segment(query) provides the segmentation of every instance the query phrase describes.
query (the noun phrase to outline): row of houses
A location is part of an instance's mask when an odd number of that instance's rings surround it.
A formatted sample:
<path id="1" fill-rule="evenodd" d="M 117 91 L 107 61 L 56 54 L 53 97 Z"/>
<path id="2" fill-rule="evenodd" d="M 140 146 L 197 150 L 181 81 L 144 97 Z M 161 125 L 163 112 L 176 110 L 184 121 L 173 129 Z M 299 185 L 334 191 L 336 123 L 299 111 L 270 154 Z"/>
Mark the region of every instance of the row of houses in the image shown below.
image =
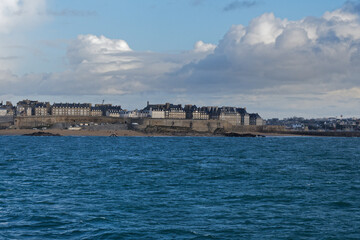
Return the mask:
<path id="1" fill-rule="evenodd" d="M 167 119 L 165 118 L 174 119 L 184 119 L 207 120 L 223 120 L 228 122 L 234 125 L 264 125 L 263 119 L 256 113 L 247 113 L 246 108 L 226 107 L 209 106 L 207 107 L 198 107 L 195 105 L 186 105 L 183 109 L 181 105 L 182 104 L 176 105 L 168 103 L 164 104 L 152 104 L 152 105 L 148 102 L 146 107 L 141 112 L 148 114 L 148 117 L 152 118 Z"/>
<path id="2" fill-rule="evenodd" d="M 43 102 L 28 100 L 18 101 L 17 106 L 13 106 L 10 101 L 4 105 L 0 102 L 0 116 L 5 115 L 28 116 L 51 116 L 49 115 L 57 116 L 109 116 L 113 112 L 118 112 L 122 110 L 120 106 L 114 106 L 110 104 L 96 104 L 93 106 L 89 103 L 55 103 L 52 105 L 48 102 Z"/>
<path id="3" fill-rule="evenodd" d="M 7 101 L 6 104 L 3 104 L 3 102 L 0 102 L 0 117 L 9 116 L 14 116 L 15 112 L 14 113 L 14 108 L 11 102 Z"/>
<path id="4" fill-rule="evenodd" d="M 246 108 L 209 106 L 207 107 L 198 107 L 195 105 L 185 105 L 183 108 L 181 104 L 173 104 L 169 103 L 161 104 L 150 104 L 147 101 L 147 106 L 141 110 L 136 110 L 130 111 L 124 110 L 119 106 L 114 106 L 110 104 L 96 104 L 93 106 L 89 103 L 55 103 L 52 105 L 48 102 L 41 102 L 28 100 L 24 100 L 17 103 L 16 107 L 13 107 L 9 101 L 4 106 L 1 102 L 0 109 L 0 115 L 35 116 L 103 116 L 125 118 L 144 118 L 167 119 L 183 119 L 206 120 L 223 120 L 235 125 L 263 125 L 264 123 L 263 119 L 256 113 L 247 113 Z"/>

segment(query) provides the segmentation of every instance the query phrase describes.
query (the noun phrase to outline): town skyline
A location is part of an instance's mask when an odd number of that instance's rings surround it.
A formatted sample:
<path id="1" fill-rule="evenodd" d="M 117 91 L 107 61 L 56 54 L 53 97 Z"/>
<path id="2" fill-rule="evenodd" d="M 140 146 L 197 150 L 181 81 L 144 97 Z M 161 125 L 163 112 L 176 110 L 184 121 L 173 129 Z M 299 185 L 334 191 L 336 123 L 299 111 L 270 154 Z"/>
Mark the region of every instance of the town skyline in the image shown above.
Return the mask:
<path id="1" fill-rule="evenodd" d="M 358 80 L 360 52 L 360 1 L 331 0 L 324 2 L 275 0 L 249 1 L 233 0 L 217 1 L 213 0 L 157 1 L 95 1 L 25 0 L 21 1 L 5 0 L 0 3 L 0 100 L 16 102 L 25 99 L 56 102 L 89 102 L 95 104 L 103 101 L 122 105 L 129 109 L 140 109 L 147 100 L 154 103 L 170 102 L 203 106 L 246 106 L 251 112 L 258 112 L 265 118 L 283 118 L 298 116 L 309 118 L 342 116 L 347 117 L 360 117 L 360 84 Z"/>

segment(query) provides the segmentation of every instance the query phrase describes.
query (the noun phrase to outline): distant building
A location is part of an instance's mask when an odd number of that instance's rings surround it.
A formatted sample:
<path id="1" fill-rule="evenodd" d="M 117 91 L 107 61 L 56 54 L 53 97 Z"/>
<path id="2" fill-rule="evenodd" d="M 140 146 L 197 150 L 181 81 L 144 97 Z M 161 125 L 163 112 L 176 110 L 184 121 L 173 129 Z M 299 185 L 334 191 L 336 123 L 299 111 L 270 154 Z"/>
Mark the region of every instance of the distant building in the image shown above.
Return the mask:
<path id="1" fill-rule="evenodd" d="M 112 109 L 110 109 L 106 111 L 106 116 L 111 117 L 115 117 L 119 118 L 120 116 L 120 112 L 123 110 Z"/>
<path id="2" fill-rule="evenodd" d="M 91 107 L 90 114 L 90 116 L 103 116 L 103 112 L 101 108 L 97 106 L 93 107 Z"/>
<path id="3" fill-rule="evenodd" d="M 248 115 L 250 115 L 250 125 L 256 125 L 260 126 L 264 125 L 264 120 L 260 117 L 258 113 L 253 113 Z"/>
<path id="4" fill-rule="evenodd" d="M 151 108 L 149 111 L 149 115 L 148 115 L 150 118 L 163 119 L 165 118 L 165 110 L 157 108 Z"/>
<path id="5" fill-rule="evenodd" d="M 188 119 L 203 120 L 207 120 L 209 119 L 209 115 L 206 110 L 205 112 L 203 109 L 199 108 L 195 105 L 185 105 L 184 110 L 186 114 L 186 118 Z"/>
<path id="6" fill-rule="evenodd" d="M 184 110 L 181 105 L 181 104 L 176 105 L 168 103 L 164 104 L 154 104 L 150 105 L 149 102 L 148 102 L 146 107 L 141 111 L 146 112 L 148 112 L 148 116 L 151 118 L 158 118 L 177 119 L 186 119 L 186 114 Z"/>
<path id="7" fill-rule="evenodd" d="M 54 103 L 51 109 L 51 114 L 55 116 L 90 116 L 91 106 L 91 104 L 87 103 L 79 104 L 81 103 Z"/>
<path id="8" fill-rule="evenodd" d="M 24 100 L 23 101 L 19 101 L 17 104 L 16 111 L 16 115 L 21 116 L 31 116 L 35 114 L 34 110 L 36 105 L 38 102 L 39 101 Z"/>
<path id="9" fill-rule="evenodd" d="M 46 116 L 50 115 L 50 103 L 48 102 L 38 102 L 34 107 L 34 112 L 35 114 L 33 115 L 38 116 Z"/>
<path id="10" fill-rule="evenodd" d="M 243 125 L 248 125 L 250 124 L 249 115 L 246 111 L 246 108 L 227 107 L 207 106 L 209 107 L 193 108 L 192 109 L 192 114 L 191 112 L 192 119 L 200 119 L 207 120 L 205 119 L 221 120 L 226 121 L 236 126 Z"/>
<path id="11" fill-rule="evenodd" d="M 241 118 L 241 122 L 240 126 L 241 125 L 245 126 L 250 125 L 250 115 L 247 113 L 246 108 L 237 108 L 236 111 L 240 114 Z"/>
<path id="12" fill-rule="evenodd" d="M 7 114 L 7 110 L 5 106 L 1 106 L 0 104 L 0 116 L 6 116 Z"/>
<path id="13" fill-rule="evenodd" d="M 107 112 L 109 111 L 109 112 L 113 111 L 113 112 L 117 111 L 121 111 L 122 109 L 120 105 L 114 105 L 114 106 L 111 104 L 95 104 L 95 107 L 101 110 L 102 112 L 102 116 L 107 116 Z"/>
<path id="14" fill-rule="evenodd" d="M 120 117 L 125 118 L 144 118 L 148 116 L 148 113 L 146 112 L 141 111 L 137 110 L 132 110 L 134 111 L 120 111 Z"/>

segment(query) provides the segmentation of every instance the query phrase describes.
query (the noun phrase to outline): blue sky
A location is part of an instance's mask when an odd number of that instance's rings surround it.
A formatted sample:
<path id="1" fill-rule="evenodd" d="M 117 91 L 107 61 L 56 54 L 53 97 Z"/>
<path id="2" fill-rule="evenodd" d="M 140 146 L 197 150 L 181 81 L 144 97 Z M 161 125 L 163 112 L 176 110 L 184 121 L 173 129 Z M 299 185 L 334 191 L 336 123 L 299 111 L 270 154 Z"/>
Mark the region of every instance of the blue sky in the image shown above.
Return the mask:
<path id="1" fill-rule="evenodd" d="M 357 79 L 357 67 L 360 51 L 359 2 L 334 0 L 321 1 L 269 0 L 111 0 L 1 0 L 0 5 L 0 85 L 0 100 L 16 101 L 27 98 L 51 101 L 99 102 L 103 99 L 126 108 L 142 108 L 146 101 L 204 105 L 231 105 L 248 108 L 252 112 L 258 112 L 265 117 L 289 117 L 295 115 L 309 117 L 332 116 L 360 116 L 359 99 L 360 85 Z"/>
<path id="2" fill-rule="evenodd" d="M 55 15 L 33 34 L 38 38 L 55 40 L 76 38 L 77 34 L 85 34 L 104 35 L 110 38 L 119 38 L 131 43 L 131 47 L 139 51 L 181 51 L 191 49 L 197 40 L 216 44 L 233 24 L 241 24 L 246 25 L 254 18 L 266 12 L 273 12 L 277 17 L 292 20 L 298 20 L 308 16 L 320 16 L 325 12 L 341 7 L 344 1 L 340 0 L 313 1 L 307 0 L 298 1 L 294 0 L 276 0 L 242 1 L 238 2 L 249 2 L 251 6 L 245 6 L 226 11 L 224 9 L 232 3 L 238 1 L 228 0 L 159 0 L 155 1 L 143 0 L 53 0 L 48 3 L 47 10 Z"/>

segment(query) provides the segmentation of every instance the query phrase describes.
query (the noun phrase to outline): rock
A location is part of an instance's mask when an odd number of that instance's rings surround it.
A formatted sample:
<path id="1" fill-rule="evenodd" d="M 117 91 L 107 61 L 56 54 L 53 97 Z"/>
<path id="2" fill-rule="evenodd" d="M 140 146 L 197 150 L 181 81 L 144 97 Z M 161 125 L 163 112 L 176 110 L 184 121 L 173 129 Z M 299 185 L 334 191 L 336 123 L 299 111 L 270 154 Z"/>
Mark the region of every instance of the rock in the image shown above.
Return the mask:
<path id="1" fill-rule="evenodd" d="M 266 137 L 263 135 L 258 135 L 250 133 L 245 133 L 243 134 L 232 132 L 228 133 L 224 133 L 224 136 L 229 137 Z"/>
<path id="2" fill-rule="evenodd" d="M 35 133 L 27 134 L 22 135 L 24 136 L 62 136 L 59 134 L 55 134 L 47 132 L 33 132 Z"/>

